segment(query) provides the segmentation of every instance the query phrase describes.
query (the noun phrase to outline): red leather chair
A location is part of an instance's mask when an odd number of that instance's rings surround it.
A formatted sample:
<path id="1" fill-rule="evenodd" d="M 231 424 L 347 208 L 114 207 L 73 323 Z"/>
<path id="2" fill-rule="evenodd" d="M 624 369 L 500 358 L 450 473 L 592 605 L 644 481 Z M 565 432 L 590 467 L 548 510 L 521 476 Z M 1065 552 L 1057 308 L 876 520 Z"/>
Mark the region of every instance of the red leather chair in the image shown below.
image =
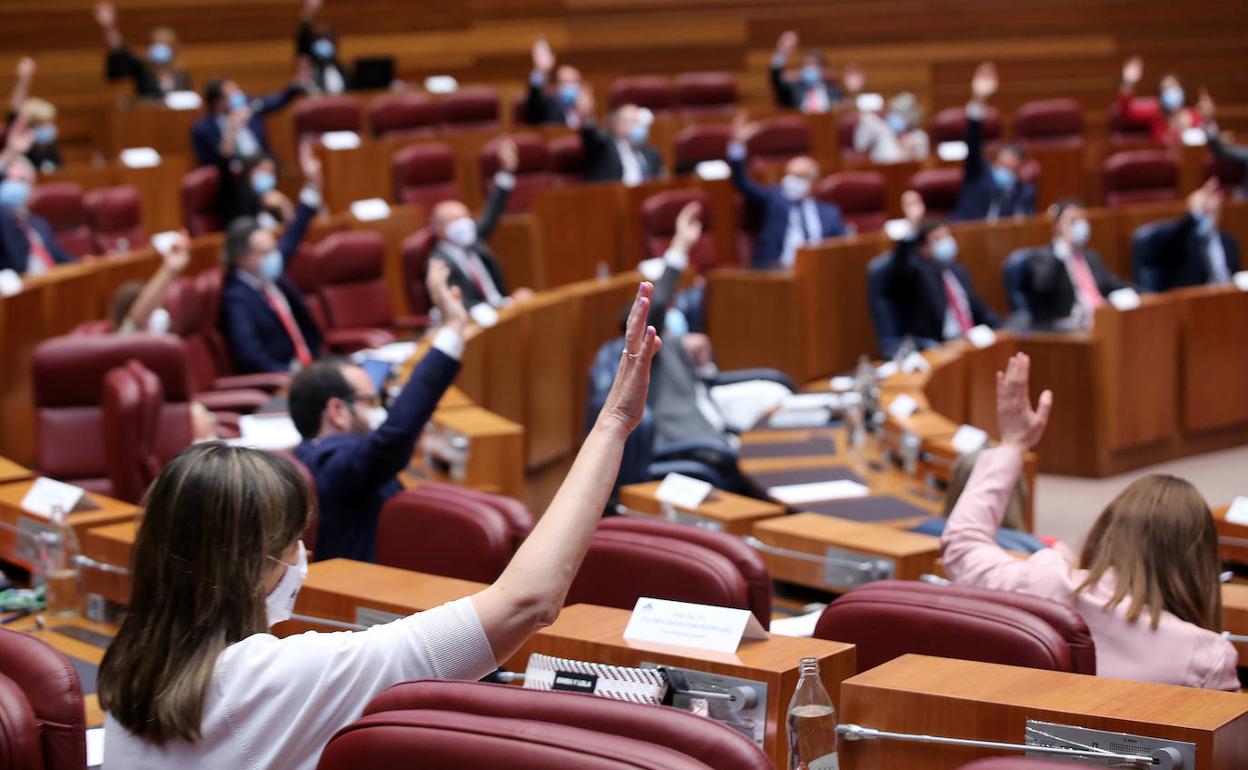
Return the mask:
<path id="1" fill-rule="evenodd" d="M 448 130 L 497 130 L 500 126 L 500 100 L 496 89 L 482 86 L 475 86 L 460 89 L 442 99 L 441 104 L 443 126 Z"/>
<path id="2" fill-rule="evenodd" d="M 61 246 L 79 259 L 95 252 L 83 199 L 83 192 L 78 184 L 59 182 L 38 184 L 32 191 L 29 203 L 30 210 L 48 222 Z"/>
<path id="3" fill-rule="evenodd" d="M 1151 129 L 1147 123 L 1137 123 L 1129 121 L 1119 108 L 1116 101 L 1109 107 L 1107 120 L 1108 130 L 1108 143 L 1111 148 L 1150 146 L 1156 145 L 1152 138 Z"/>
<path id="4" fill-rule="evenodd" d="M 518 148 L 519 166 L 516 173 L 516 185 L 512 192 L 506 209 L 508 213 L 524 213 L 530 210 L 537 191 L 554 186 L 557 181 L 551 170 L 551 160 L 549 148 L 542 137 L 528 134 L 510 136 Z M 497 153 L 499 139 L 495 139 L 482 148 L 480 155 L 482 190 L 487 190 L 499 168 Z"/>
<path id="5" fill-rule="evenodd" d="M 1135 150 L 1116 153 L 1105 160 L 1103 168 L 1103 184 L 1106 206 L 1115 207 L 1144 202 L 1156 202 L 1179 200 L 1179 167 L 1173 156 L 1166 150 Z"/>
<path id="6" fill-rule="evenodd" d="M 910 653 L 1086 674 L 1097 673 L 1094 643 L 1084 620 L 1068 606 L 1027 594 L 963 586 L 940 586 L 914 581 L 880 581 L 860 587 L 832 602 L 819 619 L 814 637 L 856 644 L 858 672 L 865 671 L 902 655 Z"/>
<path id="7" fill-rule="evenodd" d="M 403 242 L 401 247 L 404 275 L 404 281 L 411 309 L 414 315 L 427 317 L 431 304 L 425 284 L 428 259 L 437 241 L 437 236 L 435 232 L 426 227 L 407 237 Z"/>
<path id="8" fill-rule="evenodd" d="M 619 78 L 613 83 L 609 98 L 609 105 L 613 109 L 630 104 L 650 109 L 656 115 L 671 114 L 675 100 L 675 92 L 668 78 L 661 76 L 633 76 Z"/>
<path id="9" fill-rule="evenodd" d="M 844 163 L 869 163 L 869 153 L 856 151 L 854 147 L 854 138 L 858 123 L 857 114 L 845 114 L 838 119 L 837 130 L 837 140 L 840 158 Z"/>
<path id="10" fill-rule="evenodd" d="M 449 768 L 483 770 L 505 766 L 514 770 L 726 770 L 772 770 L 771 762 L 751 740 L 722 724 L 678 709 L 625 702 L 578 693 L 543 691 L 476 682 L 427 680 L 400 684 L 381 693 L 368 705 L 360 719 L 338 731 L 322 754 L 317 770 L 355 770 L 360 767 Z"/>
<path id="11" fill-rule="evenodd" d="M 1077 100 L 1066 98 L 1027 102 L 1019 107 L 1014 116 L 1014 137 L 1026 147 L 1081 147 L 1084 142 L 1084 116 L 1082 107 Z"/>
<path id="12" fill-rule="evenodd" d="M 449 144 L 434 142 L 410 145 L 399 150 L 392 156 L 391 165 L 394 199 L 400 203 L 411 203 L 419 205 L 428 213 L 440 201 L 460 199 L 461 195 L 455 176 L 455 159 L 453 150 Z"/>
<path id="13" fill-rule="evenodd" d="M 94 190 L 85 196 L 84 203 L 93 236 L 94 253 L 99 254 L 117 253 L 145 247 L 147 243 L 147 237 L 142 226 L 141 200 L 136 187 L 125 185 Z"/>
<path id="14" fill-rule="evenodd" d="M 196 236 L 211 232 L 217 232 L 225 229 L 219 213 L 219 170 L 214 166 L 203 166 L 190 172 L 183 178 L 181 193 L 184 224 L 190 236 Z"/>
<path id="15" fill-rule="evenodd" d="M 37 433 L 37 465 L 41 474 L 108 495 L 113 494 L 105 457 L 108 452 L 118 451 L 117 438 L 104 432 L 101 399 L 104 379 L 109 371 L 133 359 L 159 376 L 166 400 L 161 412 L 161 425 L 154 450 L 162 465 L 191 442 L 190 393 L 186 345 L 174 335 L 133 334 L 129 335 L 66 336 L 49 339 L 37 346 L 33 361 L 33 380 Z"/>
<path id="16" fill-rule="evenodd" d="M 288 388 L 291 380 L 291 375 L 284 373 L 269 373 L 235 374 L 229 350 L 219 327 L 219 320 L 223 279 L 224 275 L 221 269 L 205 270 L 195 277 L 196 292 L 199 296 L 201 304 L 199 317 L 198 332 L 207 343 L 212 355 L 216 376 L 213 382 L 214 389 L 225 390 L 255 388 L 272 392 Z"/>
<path id="17" fill-rule="evenodd" d="M 656 520 L 610 517 L 601 523 L 569 592 L 566 604 L 585 603 L 629 609 L 643 596 L 705 604 L 750 609 L 766 628 L 771 616 L 771 585 L 768 571 L 760 556 L 740 539 L 729 535 Z"/>
<path id="18" fill-rule="evenodd" d="M 356 97 L 348 95 L 326 95 L 298 101 L 294 110 L 294 121 L 295 133 L 298 140 L 317 137 L 325 133 L 339 131 L 349 131 L 359 133 L 361 129 L 362 113 L 360 102 Z"/>
<path id="19" fill-rule="evenodd" d="M 551 170 L 559 184 L 577 184 L 584 181 L 585 169 L 585 157 L 583 145 L 579 134 L 571 134 L 553 138 L 549 141 L 548 146 L 551 162 Z"/>
<path id="20" fill-rule="evenodd" d="M 319 284 L 319 295 L 326 311 L 327 339 L 336 348 L 349 331 L 358 338 L 359 347 L 374 347 L 394 340 L 394 332 L 409 332 L 426 326 L 427 319 L 395 315 L 383 274 L 385 243 L 382 234 L 369 231 L 345 231 L 330 235 L 315 246 L 314 257 Z"/>
<path id="21" fill-rule="evenodd" d="M 82 770 L 86 765 L 85 716 L 82 691 L 77 673 L 67 657 L 39 639 L 6 629 L 0 629 L 0 733 L 0 760 L 4 760 L 6 754 L 21 761 L 0 766 L 38 770 Z"/>
<path id="22" fill-rule="evenodd" d="M 145 383 L 154 382 L 158 387 L 159 381 L 153 373 L 150 379 L 142 379 L 126 364 L 109 371 L 104 378 L 101 399 L 102 427 L 118 451 L 110 451 L 105 454 L 106 466 L 114 497 L 133 503 L 141 499 L 147 486 L 146 471 L 154 442 L 154 430 L 157 423 L 148 421 L 146 409 L 150 402 L 149 394 L 145 392 Z"/>
<path id="23" fill-rule="evenodd" d="M 947 217 L 955 206 L 961 191 L 963 172 L 962 167 L 945 167 L 919 171 L 912 176 L 910 182 L 910 189 L 917 191 L 924 201 L 929 216 L 938 217 Z"/>
<path id="24" fill-rule="evenodd" d="M 933 146 L 950 141 L 964 141 L 966 133 L 966 118 L 964 106 L 955 106 L 937 112 L 932 120 L 930 135 Z M 998 141 L 1001 137 L 1001 118 L 999 109 L 989 106 L 983 122 L 983 139 L 986 144 Z"/>
<path id="25" fill-rule="evenodd" d="M 674 81 L 675 96 L 678 113 L 683 117 L 698 117 L 720 115 L 729 117 L 735 113 L 738 107 L 738 96 L 736 80 L 732 74 L 725 72 L 696 72 L 679 74 Z"/>
<path id="26" fill-rule="evenodd" d="M 382 96 L 374 100 L 370 108 L 370 124 L 373 137 L 399 136 L 410 137 L 431 135 L 436 129 L 441 120 L 441 110 L 437 102 L 424 94 L 399 94 Z"/>
<path id="27" fill-rule="evenodd" d="M 415 571 L 481 582 L 493 582 L 508 564 L 517 546 L 532 528 L 533 518 L 523 506 L 519 509 L 495 502 L 494 497 L 448 484 L 425 483 L 399 493 L 385 503 L 378 521 L 378 563 Z"/>
<path id="28" fill-rule="evenodd" d="M 1248 171 L 1243 164 L 1225 161 L 1211 155 L 1205 161 L 1203 178 L 1207 179 L 1214 176 L 1218 178 L 1222 189 L 1230 194 L 1240 195 L 1245 176 Z"/>
<path id="29" fill-rule="evenodd" d="M 780 116 L 761 121 L 760 129 L 747 143 L 751 167 L 756 168 L 780 165 L 792 158 L 809 154 L 811 145 L 810 130 L 804 118 L 797 116 Z"/>
<path id="30" fill-rule="evenodd" d="M 860 234 L 880 231 L 887 219 L 886 206 L 886 183 L 881 173 L 873 171 L 843 171 L 827 177 L 816 186 L 814 193 L 816 197 L 835 204 L 839 207 L 847 224 L 853 225 Z"/>
<path id="31" fill-rule="evenodd" d="M 727 153 L 727 145 L 732 137 L 732 128 L 727 125 L 691 125 L 678 132 L 675 139 L 675 157 L 676 173 L 680 174 L 692 171 L 698 163 L 711 160 L 725 160 Z"/>
<path id="32" fill-rule="evenodd" d="M 675 234 L 677 215 L 688 203 L 697 202 L 701 204 L 701 216 L 703 224 L 703 234 L 690 250 L 690 264 L 702 270 L 714 267 L 718 261 L 713 238 L 711 215 L 711 198 L 706 192 L 697 188 L 686 188 L 660 192 L 650 196 L 643 201 L 641 211 L 642 236 L 649 257 L 661 257 L 670 244 Z"/>

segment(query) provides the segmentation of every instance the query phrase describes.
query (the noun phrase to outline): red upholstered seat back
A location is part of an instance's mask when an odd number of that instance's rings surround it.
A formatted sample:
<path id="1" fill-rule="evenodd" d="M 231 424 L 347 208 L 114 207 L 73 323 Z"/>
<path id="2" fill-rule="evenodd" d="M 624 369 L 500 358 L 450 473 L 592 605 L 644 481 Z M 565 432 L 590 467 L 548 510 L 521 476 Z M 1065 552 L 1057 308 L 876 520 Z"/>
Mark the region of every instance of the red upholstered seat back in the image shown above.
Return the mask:
<path id="1" fill-rule="evenodd" d="M 108 254 L 128 251 L 146 246 L 147 237 L 141 223 L 141 202 L 137 189 L 130 185 L 93 190 L 85 196 L 84 203 L 93 235 L 94 253 Z"/>
<path id="2" fill-rule="evenodd" d="M 1119 108 L 1116 100 L 1109 108 L 1107 121 L 1109 132 L 1108 137 L 1111 148 L 1131 146 L 1149 145 L 1153 144 L 1151 129 L 1148 123 L 1138 123 L 1128 120 Z M 1156 100 L 1152 97 L 1145 97 L 1141 100 L 1146 102 L 1151 101 L 1155 104 Z"/>
<path id="3" fill-rule="evenodd" d="M 780 116 L 761 121 L 759 130 L 747 143 L 751 167 L 762 167 L 779 165 L 794 157 L 810 154 L 811 143 L 810 130 L 805 120 L 798 116 Z"/>
<path id="4" fill-rule="evenodd" d="M 294 121 L 296 137 L 303 139 L 334 131 L 350 131 L 358 133 L 361 129 L 361 107 L 357 98 L 349 95 L 327 95 L 298 101 L 294 109 Z"/>
<path id="5" fill-rule="evenodd" d="M 101 401 L 103 431 L 109 439 L 110 451 L 105 453 L 105 462 L 114 497 L 133 503 L 141 499 L 146 488 L 145 471 L 146 450 L 151 448 L 153 436 L 143 431 L 150 426 L 145 422 L 143 385 L 129 368 L 123 365 L 110 370 L 104 379 Z"/>
<path id="6" fill-rule="evenodd" d="M 618 78 L 612 85 L 608 104 L 613 109 L 630 104 L 649 109 L 657 115 L 671 113 L 675 99 L 675 92 L 670 81 L 665 76 L 635 76 Z"/>
<path id="7" fill-rule="evenodd" d="M 887 219 L 886 206 L 886 183 L 881 173 L 873 171 L 843 171 L 827 177 L 816 186 L 814 193 L 817 198 L 836 204 L 840 209 L 846 222 L 855 226 L 860 234 L 880 231 Z"/>
<path id="8" fill-rule="evenodd" d="M 222 230 L 224 226 L 218 212 L 220 175 L 216 166 L 203 166 L 190 172 L 183 178 L 181 194 L 182 198 L 183 222 L 190 235 L 195 236 Z"/>
<path id="9" fill-rule="evenodd" d="M 511 136 L 518 150 L 519 164 L 516 174 L 516 185 L 508 200 L 507 213 L 523 213 L 531 210 L 533 199 L 538 191 L 553 186 L 557 180 L 553 173 L 549 148 L 542 136 L 521 134 Z M 487 190 L 499 168 L 497 152 L 499 140 L 495 139 L 487 144 L 480 152 L 481 179 L 483 192 Z"/>
<path id="10" fill-rule="evenodd" d="M 1078 147 L 1084 142 L 1084 113 L 1078 100 L 1065 98 L 1026 102 L 1014 113 L 1014 125 L 1015 137 L 1025 146 L 1061 146 Z"/>
<path id="11" fill-rule="evenodd" d="M 937 112 L 933 117 L 930 135 L 933 145 L 951 141 L 964 141 L 966 132 L 965 106 L 955 106 Z M 983 141 L 987 143 L 999 140 L 1001 136 L 1001 120 L 1000 111 L 994 107 L 988 107 L 983 123 Z"/>
<path id="12" fill-rule="evenodd" d="M 731 127 L 724 125 L 693 125 L 682 129 L 677 135 L 675 141 L 675 163 L 678 174 L 687 172 L 695 168 L 697 164 L 704 161 L 725 159 L 727 145 L 731 139 Z"/>
<path id="13" fill-rule="evenodd" d="M 945 217 L 951 213 L 957 202 L 962 186 L 963 171 L 961 167 L 947 167 L 945 168 L 926 169 L 916 173 L 911 177 L 910 188 L 919 193 L 925 204 L 928 215 L 935 217 Z"/>
<path id="14" fill-rule="evenodd" d="M 501 767 L 619 770 L 770 770 L 770 761 L 749 739 L 722 724 L 670 707 L 640 705 L 582 694 L 536 690 L 482 683 L 427 680 L 396 685 L 375 698 L 359 721 L 341 730 L 326 748 L 319 770 L 388 766 L 481 769 Z"/>
<path id="15" fill-rule="evenodd" d="M 449 145 L 439 142 L 431 142 L 406 146 L 392 156 L 391 167 L 395 200 L 401 203 L 413 203 L 422 206 L 427 214 L 431 212 L 434 205 L 442 201 L 458 199 L 461 195 L 455 177 L 455 162 L 453 150 Z"/>
<path id="16" fill-rule="evenodd" d="M 409 236 L 404 240 L 401 248 L 404 271 L 404 281 L 412 312 L 418 315 L 428 314 L 431 304 L 425 284 L 426 270 L 429 257 L 437 241 L 437 234 L 427 226 Z"/>
<path id="17" fill-rule="evenodd" d="M 856 112 L 841 116 L 838 120 L 837 129 L 837 141 L 841 159 L 846 162 L 867 162 L 869 158 L 869 152 L 859 152 L 854 149 L 854 138 L 858 123 Z"/>
<path id="18" fill-rule="evenodd" d="M 39 184 L 32 191 L 29 203 L 30 211 L 47 221 L 55 234 L 58 243 L 73 255 L 79 258 L 94 253 L 91 230 L 84 205 L 82 189 L 79 185 L 65 182 Z"/>
<path id="19" fill-rule="evenodd" d="M 370 110 L 370 120 L 372 133 L 374 137 L 395 136 L 422 136 L 432 134 L 441 120 L 441 110 L 437 102 L 422 94 L 399 94 L 379 97 L 373 101 Z"/>
<path id="20" fill-rule="evenodd" d="M 43 770 L 44 767 L 38 722 L 33 709 L 20 688 L 12 679 L 0 674 L 0 766 L 12 770 Z"/>
<path id="21" fill-rule="evenodd" d="M 678 111 L 683 116 L 691 117 L 717 115 L 730 116 L 738 109 L 738 96 L 736 80 L 732 74 L 725 72 L 694 72 L 678 74 L 674 82 L 675 95 Z"/>
<path id="22" fill-rule="evenodd" d="M 1114 207 L 1144 202 L 1157 202 L 1177 200 L 1179 196 L 1179 164 L 1167 150 L 1135 150 L 1116 153 L 1105 160 L 1103 168 L 1103 183 L 1106 205 Z"/>
<path id="23" fill-rule="evenodd" d="M 315 246 L 315 260 L 320 286 L 319 293 L 325 307 L 329 328 L 385 327 L 393 322 L 394 313 L 382 274 L 385 247 L 383 235 L 369 231 L 347 231 L 330 235 Z"/>
<path id="24" fill-rule="evenodd" d="M 67 657 L 44 642 L 28 635 L 0 628 L 0 676 L 9 680 L 19 688 L 34 715 L 43 764 L 31 764 L 27 766 L 49 770 L 82 770 L 86 765 L 85 718 L 82 692 L 77 674 Z M 0 683 L 0 688 L 8 691 L 10 705 L 15 701 L 11 689 Z"/>
<path id="25" fill-rule="evenodd" d="M 443 126 L 449 130 L 495 130 L 499 129 L 500 103 L 498 92 L 494 89 L 484 86 L 473 86 L 460 89 L 441 100 Z"/>
<path id="26" fill-rule="evenodd" d="M 815 637 L 856 644 L 858 671 L 865 671 L 901 655 L 911 653 L 1095 675 L 1095 648 L 1085 621 L 1066 605 L 1021 593 L 962 586 L 939 586 L 911 581 L 881 581 L 858 588 L 832 602 L 819 619 Z"/>
<path id="27" fill-rule="evenodd" d="M 718 260 L 713 241 L 710 196 L 704 191 L 694 187 L 660 192 L 645 199 L 642 206 L 642 234 L 649 257 L 659 257 L 666 251 L 675 234 L 677 216 L 686 205 L 693 202 L 701 203 L 701 217 L 703 224 L 703 233 L 690 251 L 690 264 L 700 269 L 708 269 L 716 265 Z"/>
<path id="28" fill-rule="evenodd" d="M 580 136 L 576 134 L 572 134 L 552 138 L 547 145 L 550 154 L 551 170 L 560 184 L 576 184 L 584 181 L 585 165 L 585 157 L 583 145 Z"/>

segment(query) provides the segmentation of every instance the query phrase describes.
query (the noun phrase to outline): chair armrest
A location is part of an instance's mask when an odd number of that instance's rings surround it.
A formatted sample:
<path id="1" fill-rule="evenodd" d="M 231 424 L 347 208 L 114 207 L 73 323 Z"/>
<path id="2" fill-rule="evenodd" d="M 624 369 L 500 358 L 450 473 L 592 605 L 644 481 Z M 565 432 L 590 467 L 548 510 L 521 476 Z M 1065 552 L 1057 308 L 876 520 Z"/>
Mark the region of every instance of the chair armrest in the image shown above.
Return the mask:
<path id="1" fill-rule="evenodd" d="M 385 329 L 373 328 L 349 328 L 328 330 L 325 334 L 325 339 L 328 346 L 337 353 L 349 353 L 358 350 L 379 347 L 395 341 L 394 335 Z"/>
<path id="2" fill-rule="evenodd" d="M 270 393 L 259 390 L 251 389 L 249 390 L 210 391 L 197 394 L 192 398 L 211 411 L 216 412 L 226 412 L 249 413 L 253 412 L 267 404 L 273 397 Z"/>
<path id="3" fill-rule="evenodd" d="M 288 389 L 293 378 L 289 373 L 273 372 L 271 373 L 260 373 L 222 376 L 215 379 L 212 384 L 212 390 L 219 390 L 257 389 L 273 392 Z"/>

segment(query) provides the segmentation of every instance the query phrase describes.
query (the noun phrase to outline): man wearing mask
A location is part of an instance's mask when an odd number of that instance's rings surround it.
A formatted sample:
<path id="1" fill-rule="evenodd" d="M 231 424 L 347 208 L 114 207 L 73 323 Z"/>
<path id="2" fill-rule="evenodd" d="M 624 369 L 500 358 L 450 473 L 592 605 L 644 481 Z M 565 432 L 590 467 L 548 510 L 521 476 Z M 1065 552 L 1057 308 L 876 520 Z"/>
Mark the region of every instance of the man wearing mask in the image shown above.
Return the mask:
<path id="1" fill-rule="evenodd" d="M 1157 99 L 1140 98 L 1135 95 L 1136 89 L 1143 74 L 1143 62 L 1139 56 L 1133 56 L 1123 65 L 1122 82 L 1115 108 L 1127 123 L 1147 127 L 1153 140 L 1160 143 L 1174 144 L 1180 141 L 1185 129 L 1202 126 L 1201 114 L 1186 106 L 1186 94 L 1177 76 L 1172 73 L 1163 74 L 1159 82 L 1159 95 Z"/>
<path id="2" fill-rule="evenodd" d="M 625 186 L 634 187 L 645 181 L 663 176 L 665 172 L 659 151 L 648 143 L 650 122 L 654 119 L 650 112 L 631 104 L 620 106 L 609 115 L 607 130 L 599 129 L 591 118 L 582 123 L 580 131 L 586 162 L 585 178 L 587 182 L 622 182 Z M 593 96 L 587 91 L 582 91 L 580 98 L 581 103 L 580 114 L 590 116 L 594 114 Z"/>
<path id="3" fill-rule="evenodd" d="M 301 93 L 300 88 L 292 83 L 282 91 L 251 100 L 233 80 L 214 80 L 205 87 L 204 97 L 206 114 L 193 125 L 191 133 L 192 143 L 199 166 L 217 165 L 234 160 L 245 161 L 263 156 L 273 156 L 265 128 L 265 118 L 270 114 L 285 107 Z"/>
<path id="4" fill-rule="evenodd" d="M 1223 198 L 1217 178 L 1212 176 L 1203 186 L 1192 193 L 1187 199 L 1188 213 L 1179 219 L 1154 225 L 1137 246 L 1140 267 L 1156 271 L 1161 290 L 1200 285 L 1227 283 L 1240 268 L 1239 243 L 1231 234 L 1219 229 Z"/>
<path id="5" fill-rule="evenodd" d="M 191 82 L 187 73 L 177 69 L 176 59 L 178 42 L 175 34 L 170 27 L 157 27 L 152 30 L 150 43 L 145 60 L 133 53 L 126 45 L 117 26 L 115 10 L 111 2 L 101 1 L 95 6 L 95 18 L 104 33 L 108 50 L 106 62 L 106 77 L 111 81 L 130 77 L 134 82 L 135 95 L 141 98 L 161 98 L 171 92 L 190 90 Z"/>
<path id="6" fill-rule="evenodd" d="M 376 532 L 378 516 L 385 502 L 403 488 L 395 476 L 409 465 L 419 434 L 458 373 L 463 349 L 463 332 L 468 319 L 458 291 L 448 286 L 449 268 L 437 260 L 429 265 L 427 289 L 444 322 L 428 350 L 387 412 L 380 406 L 380 397 L 370 376 L 361 368 L 340 360 L 322 360 L 303 370 L 293 380 L 289 396 L 290 415 L 304 440 L 294 452 L 316 480 L 319 508 L 317 541 L 313 549 L 316 559 L 343 558 L 376 562 Z"/>
<path id="7" fill-rule="evenodd" d="M 921 348 L 963 336 L 973 327 L 981 324 L 996 328 L 1002 323 L 1000 317 L 976 292 L 968 271 L 957 260 L 958 246 L 948 225 L 939 221 L 922 221 L 925 212 L 920 197 L 910 191 L 902 198 L 906 217 L 912 223 L 920 223 L 908 235 L 897 242 L 886 263 L 883 293 L 894 305 L 901 323 L 900 335 L 913 337 Z"/>
<path id="8" fill-rule="evenodd" d="M 1129 286 L 1105 267 L 1098 254 L 1087 247 L 1091 232 L 1084 207 L 1078 199 L 1068 198 L 1054 204 L 1051 210 L 1054 226 L 1054 236 L 1051 244 L 1033 249 L 1026 258 L 1022 289 L 1026 297 L 1033 328 L 1045 330 L 1090 329 L 1095 309 L 1104 305 L 1109 293 Z"/>
<path id="9" fill-rule="evenodd" d="M 798 78 L 786 78 L 784 70 L 799 44 L 798 34 L 794 31 L 787 31 L 779 37 L 770 65 L 770 79 L 777 106 L 790 109 L 799 109 L 805 113 L 824 113 L 843 100 L 844 94 L 833 77 L 827 73 L 825 58 L 821 52 L 811 49 L 804 54 L 802 67 Z"/>
<path id="10" fill-rule="evenodd" d="M 555 69 L 555 57 L 548 42 L 540 37 L 534 44 L 532 51 L 533 69 L 530 75 L 528 91 L 524 105 L 524 120 L 529 125 L 560 124 L 579 129 L 591 116 L 582 111 L 581 95 L 584 88 L 581 72 L 575 67 L 564 64 Z M 552 72 L 556 82 L 550 84 Z"/>
<path id="11" fill-rule="evenodd" d="M 241 217 L 231 222 L 226 231 L 225 246 L 226 278 L 221 307 L 221 327 L 238 373 L 285 372 L 309 365 L 321 352 L 322 338 L 300 291 L 285 273 L 321 204 L 319 161 L 310 153 L 302 158 L 305 183 L 294 217 L 278 239 L 251 217 Z"/>
<path id="12" fill-rule="evenodd" d="M 761 186 L 748 173 L 746 143 L 758 130 L 757 124 L 747 123 L 742 115 L 734 123 L 733 138 L 727 149 L 733 184 L 743 195 L 747 205 L 760 209 L 762 222 L 758 235 L 752 262 L 755 269 L 788 268 L 792 266 L 798 249 L 825 239 L 847 234 L 848 230 L 837 205 L 813 198 L 812 189 L 819 176 L 819 167 L 813 159 L 805 156 L 793 158 L 786 163 L 784 175 L 779 186 Z"/>
<path id="13" fill-rule="evenodd" d="M 36 69 L 35 60 L 29 57 L 24 57 L 18 61 L 15 84 L 10 99 L 10 107 L 6 121 L 6 128 L 11 129 L 18 119 L 22 119 L 32 132 L 32 144 L 25 154 L 40 173 L 51 173 L 63 165 L 62 159 L 57 142 L 56 108 L 46 100 L 29 96 L 30 88 Z"/>
<path id="14" fill-rule="evenodd" d="M 1035 212 L 1036 191 L 1035 186 L 1019 178 L 1026 157 L 1019 145 L 1007 144 L 998 149 L 991 164 L 987 160 L 983 145 L 983 122 L 987 114 L 987 101 L 997 90 L 1000 81 L 994 64 L 987 62 L 978 66 L 972 79 L 972 98 L 966 108 L 966 134 L 967 156 L 964 162 L 964 173 L 961 191 L 950 218 L 954 221 L 996 220 L 1000 218 L 1032 216 Z"/>
<path id="15" fill-rule="evenodd" d="M 338 58 L 337 36 L 333 29 L 327 25 L 315 23 L 315 18 L 324 0 L 305 0 L 296 37 L 296 54 L 300 57 L 307 57 L 311 65 L 310 91 L 322 94 L 341 94 L 350 87 L 347 72 Z"/>
<path id="16" fill-rule="evenodd" d="M 484 210 L 479 219 L 474 222 L 468 208 L 461 201 L 444 201 L 434 206 L 429 225 L 439 235 L 429 263 L 440 262 L 448 267 L 450 285 L 459 292 L 464 305 L 471 310 L 482 304 L 498 309 L 516 301 L 523 301 L 532 295 L 531 290 L 522 287 L 509 296 L 500 262 L 488 243 L 504 212 L 515 183 L 514 174 L 518 166 L 518 153 L 514 143 L 508 139 L 500 142 L 498 152 L 500 166 L 489 192 Z"/>
<path id="17" fill-rule="evenodd" d="M 0 187 L 0 269 L 34 275 L 42 274 L 56 265 L 73 262 L 74 257 L 59 244 L 49 223 L 29 210 L 28 204 L 36 177 L 36 170 L 24 154 L 33 140 L 30 129 L 23 126 L 19 119 L 10 133 L 2 159 L 7 161 Z"/>

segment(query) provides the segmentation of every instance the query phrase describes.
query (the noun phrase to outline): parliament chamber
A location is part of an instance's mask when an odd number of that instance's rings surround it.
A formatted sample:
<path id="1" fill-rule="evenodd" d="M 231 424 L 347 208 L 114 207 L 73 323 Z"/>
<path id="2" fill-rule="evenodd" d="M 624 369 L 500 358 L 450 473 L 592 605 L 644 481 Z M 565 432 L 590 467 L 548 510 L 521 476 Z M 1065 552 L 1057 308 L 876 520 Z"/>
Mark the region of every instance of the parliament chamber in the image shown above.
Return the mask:
<path id="1" fill-rule="evenodd" d="M 0 93 L 14 93 L 0 140 L 0 767 L 546 768 L 1052 770 L 1079 765 L 1227 770 L 1248 767 L 1248 480 L 1248 269 L 1239 250 L 1248 240 L 1248 6 L 1238 1 L 780 0 L 426 0 L 52 0 L 0 3 Z M 1042 303 L 1067 303 L 1050 323 Z"/>

